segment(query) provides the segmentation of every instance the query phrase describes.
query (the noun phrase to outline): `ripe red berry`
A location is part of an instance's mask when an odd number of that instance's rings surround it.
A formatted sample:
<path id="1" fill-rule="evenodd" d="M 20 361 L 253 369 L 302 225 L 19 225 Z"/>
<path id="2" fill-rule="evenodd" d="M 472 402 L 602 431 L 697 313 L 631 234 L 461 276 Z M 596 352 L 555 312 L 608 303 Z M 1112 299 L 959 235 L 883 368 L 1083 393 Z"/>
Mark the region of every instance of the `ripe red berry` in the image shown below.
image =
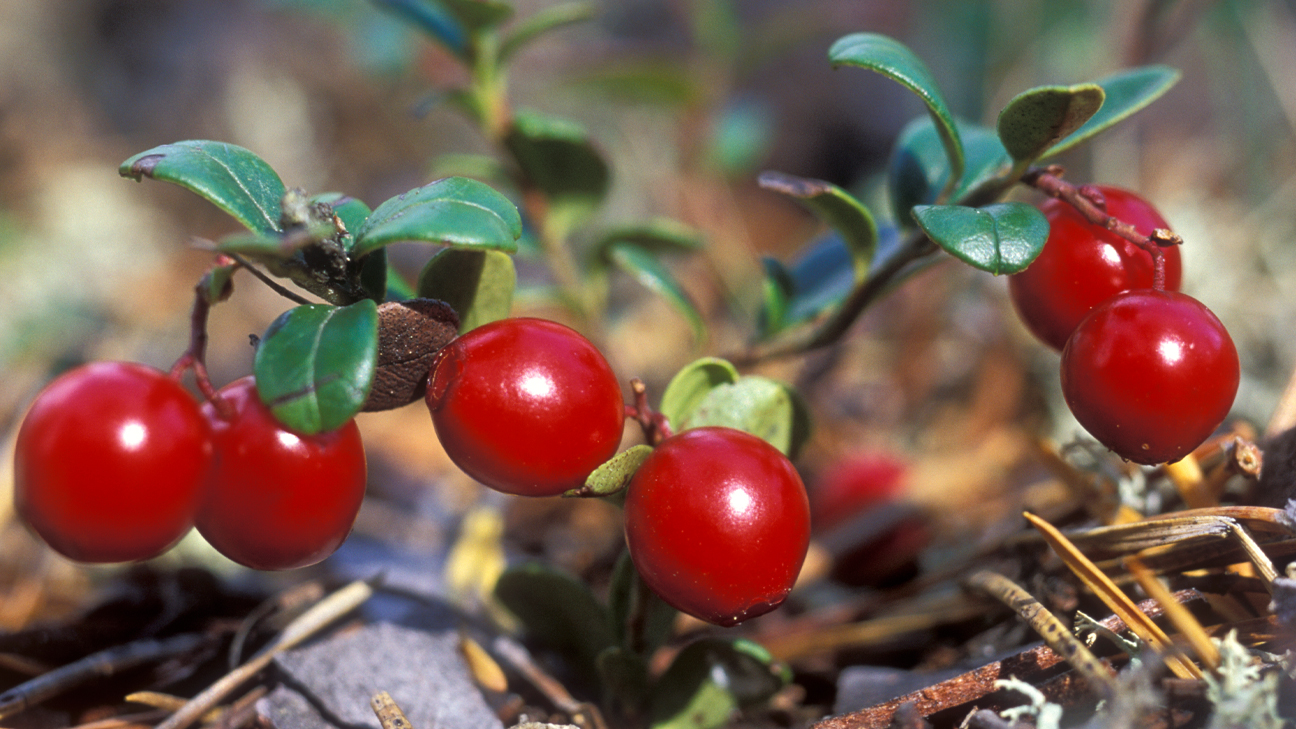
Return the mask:
<path id="1" fill-rule="evenodd" d="M 245 566 L 261 570 L 283 570 L 303 567 L 319 562 L 334 552 L 349 535 L 362 501 L 366 485 L 366 462 L 360 434 L 354 420 L 335 430 L 308 436 L 296 434 L 282 426 L 258 397 L 252 377 L 230 383 L 216 394 L 217 399 L 205 404 L 201 410 L 211 423 L 216 452 L 207 494 L 195 521 L 199 531 L 221 554 Z"/>
<path id="2" fill-rule="evenodd" d="M 1201 444 L 1223 421 L 1232 405 L 1239 383 L 1239 361 L 1235 346 L 1221 321 L 1196 299 L 1177 292 L 1142 289 L 1119 294 L 1093 310 L 1074 332 L 1061 356 L 1061 384 L 1066 401 L 1080 424 L 1108 448 L 1130 461 L 1149 465 L 1179 460 Z"/>
<path id="3" fill-rule="evenodd" d="M 1050 224 L 1049 236 L 1040 254 L 1026 270 L 1009 277 L 1010 297 L 1021 320 L 1038 339 L 1060 351 L 1075 328 L 1091 309 L 1121 291 L 1152 287 L 1154 271 L 1151 254 L 1113 232 L 1088 222 L 1071 204 L 1050 198 L 1039 206 Z M 1142 234 L 1150 235 L 1154 229 L 1169 226 L 1149 203 L 1133 193 L 1114 187 L 1096 186 L 1105 198 L 1107 213 L 1132 225 Z M 1161 250 L 1165 263 L 1165 290 L 1179 290 L 1181 278 L 1181 260 L 1178 248 L 1168 247 Z"/>
<path id="4" fill-rule="evenodd" d="M 15 447 L 14 499 L 17 512 L 51 548 L 72 560 L 94 563 L 121 562 L 152 558 L 167 550 L 191 528 L 212 454 L 211 435 L 197 403 L 180 384 L 162 372 L 140 364 L 124 362 L 98 362 L 74 369 L 53 380 L 37 397 L 21 424 Z"/>
<path id="5" fill-rule="evenodd" d="M 648 586 L 672 607 L 716 625 L 730 626 L 773 610 L 783 602 L 793 586 L 808 550 L 810 527 L 809 501 L 801 478 L 786 457 L 767 442 L 742 431 L 721 427 L 702 427 L 681 432 L 663 441 L 637 470 L 628 487 L 624 508 L 626 537 L 632 559 Z"/>
<path id="6" fill-rule="evenodd" d="M 907 470 L 907 464 L 896 456 L 883 452 L 852 455 L 836 461 L 822 472 L 814 485 L 812 503 L 813 520 L 817 529 L 828 530 L 871 508 L 893 500 L 899 496 Z"/>
<path id="7" fill-rule="evenodd" d="M 622 436 L 626 411 L 617 379 L 604 357 L 589 341 L 567 326 L 540 319 L 514 318 L 492 322 L 465 333 L 443 349 L 432 374 L 425 398 L 440 442 L 454 463 L 467 474 L 494 490 L 526 496 L 552 496 L 582 486 L 591 472 L 615 454 Z"/>

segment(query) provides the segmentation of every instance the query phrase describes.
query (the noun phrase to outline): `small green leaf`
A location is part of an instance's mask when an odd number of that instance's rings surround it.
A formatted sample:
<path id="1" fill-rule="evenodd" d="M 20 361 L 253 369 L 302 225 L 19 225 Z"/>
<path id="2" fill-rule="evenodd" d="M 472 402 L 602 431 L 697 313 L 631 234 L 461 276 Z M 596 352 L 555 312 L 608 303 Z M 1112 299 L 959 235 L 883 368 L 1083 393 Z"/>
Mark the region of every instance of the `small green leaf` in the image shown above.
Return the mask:
<path id="1" fill-rule="evenodd" d="M 523 625 L 528 635 L 538 643 L 558 651 L 568 658 L 571 666 L 589 680 L 597 680 L 597 657 L 609 647 L 616 645 L 607 610 L 595 597 L 585 582 L 568 573 L 541 563 L 533 562 L 511 567 L 504 572 L 496 583 L 494 595 Z"/>
<path id="2" fill-rule="evenodd" d="M 762 337 L 769 337 L 785 328 L 789 303 L 795 294 L 795 285 L 790 272 L 778 259 L 768 256 L 762 256 L 762 264 L 765 274 L 762 282 L 763 304 L 759 319 L 759 328 Z"/>
<path id="3" fill-rule="evenodd" d="M 894 39 L 874 33 L 856 33 L 839 39 L 831 47 L 828 54 L 834 65 L 853 65 L 882 74 L 903 85 L 919 96 L 925 103 L 942 140 L 949 162 L 952 180 L 962 178 L 964 167 L 964 151 L 956 125 L 946 103 L 940 94 L 934 78 L 924 63 L 907 47 Z"/>
<path id="4" fill-rule="evenodd" d="M 695 229 L 671 219 L 663 218 L 636 225 L 623 226 L 604 232 L 590 248 L 594 266 L 610 263 L 610 249 L 619 244 L 633 245 L 655 254 L 663 254 L 681 252 L 691 252 L 701 249 L 703 245 L 701 234 Z"/>
<path id="5" fill-rule="evenodd" d="M 509 19 L 514 12 L 511 4 L 498 0 L 437 0 L 447 8 L 471 34 L 500 25 Z"/>
<path id="6" fill-rule="evenodd" d="M 1048 150 L 1042 157 L 1051 157 L 1082 143 L 1140 110 L 1165 93 L 1178 82 L 1182 74 L 1176 69 L 1162 65 L 1150 65 L 1122 71 L 1095 82 L 1105 92 L 1105 100 L 1100 110 L 1079 128 Z"/>
<path id="7" fill-rule="evenodd" d="M 622 491 L 628 484 L 637 470 L 652 452 L 652 446 L 639 444 L 618 454 L 594 470 L 587 479 L 583 487 L 568 491 L 565 496 L 608 496 Z"/>
<path id="8" fill-rule="evenodd" d="M 916 205 L 934 203 L 940 193 L 949 183 L 949 167 L 941 139 L 930 118 L 923 116 L 913 120 L 901 131 L 888 163 L 887 178 L 893 214 L 897 223 L 906 227 L 914 225 L 909 211 Z M 963 180 L 958 183 L 951 198 L 956 201 L 983 182 L 1004 173 L 1012 162 L 994 130 L 960 121 L 957 124 L 966 155 L 966 168 Z"/>
<path id="9" fill-rule="evenodd" d="M 759 376 L 745 376 L 731 384 L 720 384 L 706 393 L 694 410 L 677 425 L 677 430 L 708 426 L 724 426 L 742 430 L 765 440 L 789 457 L 794 459 L 810 435 L 810 420 L 807 405 L 789 385 Z"/>
<path id="10" fill-rule="evenodd" d="M 684 316 L 692 328 L 695 339 L 702 342 L 706 335 L 706 327 L 701 315 L 678 282 L 652 251 L 639 245 L 624 243 L 616 243 L 607 252 L 608 257 L 614 265 L 632 276 L 648 289 L 667 300 Z"/>
<path id="11" fill-rule="evenodd" d="M 398 241 L 421 241 L 446 244 L 455 247 L 493 249 L 511 253 L 517 249 L 517 241 L 522 231 L 520 215 L 512 203 L 486 184 L 465 178 L 452 177 L 439 180 L 386 201 L 373 211 L 355 233 L 351 257 L 358 258 L 378 248 Z"/>
<path id="12" fill-rule="evenodd" d="M 280 422 L 292 430 L 309 435 L 338 428 L 351 419 L 365 402 L 373 382 L 377 357 L 378 321 L 376 302 L 366 299 L 349 306 L 303 305 L 284 313 L 269 326 L 255 354 L 254 371 L 259 396 Z"/>
<path id="13" fill-rule="evenodd" d="M 483 324 L 508 317 L 511 307 L 517 277 L 512 257 L 498 251 L 448 248 L 439 252 L 429 260 L 420 274 L 416 294 L 421 297 L 439 299 L 450 305 L 460 315 L 460 333 L 466 332 Z"/>
<path id="14" fill-rule="evenodd" d="M 280 230 L 280 203 L 286 189 L 276 172 L 262 159 L 247 149 L 226 143 L 202 140 L 188 140 L 156 147 L 128 158 L 119 166 L 119 175 L 137 180 L 147 177 L 179 185 L 196 193 L 232 216 L 252 232 L 273 233 Z"/>
<path id="15" fill-rule="evenodd" d="M 366 297 L 380 303 L 388 299 L 388 273 L 390 266 L 385 248 L 380 248 L 366 255 L 358 261 L 360 265 L 359 282 L 361 290 Z"/>
<path id="16" fill-rule="evenodd" d="M 498 55 L 500 64 L 507 63 L 510 58 L 534 40 L 558 28 L 588 20 L 596 16 L 597 9 L 592 3 L 581 1 L 564 3 L 543 8 L 515 24 L 501 43 Z"/>
<path id="17" fill-rule="evenodd" d="M 719 386 L 737 382 L 740 376 L 736 368 L 726 360 L 713 357 L 704 357 L 684 366 L 669 382 L 663 393 L 659 410 L 678 431 L 681 422 L 690 416 L 710 391 Z"/>
<path id="18" fill-rule="evenodd" d="M 465 28 L 449 9 L 435 0 L 372 0 L 376 5 L 393 13 L 405 21 L 414 25 L 460 57 L 464 57 L 467 52 L 468 40 Z"/>
<path id="19" fill-rule="evenodd" d="M 864 205 L 844 190 L 828 182 L 798 177 L 777 172 L 765 172 L 759 178 L 759 185 L 763 188 L 779 192 L 799 199 L 821 219 L 840 234 L 850 250 L 856 280 L 861 281 L 866 277 L 875 254 L 878 237 L 877 227 L 872 215 Z"/>
<path id="20" fill-rule="evenodd" d="M 1104 102 L 1104 90 L 1096 84 L 1081 84 L 1072 86 L 1045 86 L 1028 90 L 1014 97 L 1000 113 L 997 124 L 997 130 L 1004 147 L 1020 167 L 1033 162 L 1059 141 L 1078 129 L 1099 111 Z"/>
<path id="21" fill-rule="evenodd" d="M 503 140 L 526 178 L 549 198 L 551 219 L 561 230 L 567 230 L 585 220 L 596 210 L 606 194 L 610 184 L 610 170 L 601 153 L 594 147 L 585 129 L 574 122 L 545 115 L 530 110 L 520 110 L 515 113 L 513 125 Z"/>
<path id="22" fill-rule="evenodd" d="M 386 288 L 386 301 L 403 301 L 418 297 L 415 288 L 410 286 L 399 270 L 398 271 L 389 259 L 387 263 Z"/>
<path id="23" fill-rule="evenodd" d="M 620 644 L 643 656 L 650 656 L 669 641 L 674 632 L 674 625 L 678 612 L 652 591 L 643 580 L 629 555 L 629 551 L 623 551 L 615 564 L 608 595 L 608 606 L 613 628 Z M 643 613 L 636 616 L 632 614 L 637 603 L 641 605 Z M 637 630 L 639 635 L 631 634 Z"/>
<path id="24" fill-rule="evenodd" d="M 912 212 L 919 225 L 929 238 L 954 256 L 975 267 L 997 275 L 1015 273 L 1025 269 L 1038 255 L 1048 237 L 1049 225 L 1043 214 L 1034 206 L 1017 202 L 1007 202 L 976 208 L 957 206 L 916 206 Z"/>
<path id="25" fill-rule="evenodd" d="M 789 682 L 789 670 L 775 661 L 760 645 L 744 639 L 704 638 L 689 645 L 680 652 L 654 687 L 650 699 L 650 726 L 654 729 L 709 729 L 726 726 L 735 710 L 765 702 Z"/>

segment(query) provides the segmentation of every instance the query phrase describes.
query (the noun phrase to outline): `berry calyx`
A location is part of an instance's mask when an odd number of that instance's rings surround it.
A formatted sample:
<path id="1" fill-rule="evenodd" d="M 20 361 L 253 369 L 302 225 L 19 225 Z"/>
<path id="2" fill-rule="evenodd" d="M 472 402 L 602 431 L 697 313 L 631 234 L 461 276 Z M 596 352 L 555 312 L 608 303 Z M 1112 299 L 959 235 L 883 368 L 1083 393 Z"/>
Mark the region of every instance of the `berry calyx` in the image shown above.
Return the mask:
<path id="1" fill-rule="evenodd" d="M 212 458 L 212 435 L 195 399 L 175 380 L 155 368 L 128 362 L 97 362 L 68 371 L 49 384 L 33 402 L 20 427 L 14 451 L 14 499 L 16 511 L 39 537 L 61 555 L 78 562 L 105 563 L 150 559 L 166 551 L 190 530 Z"/>
<path id="2" fill-rule="evenodd" d="M 529 496 L 552 496 L 582 486 L 591 472 L 615 454 L 624 429 L 625 407 L 618 381 L 603 355 L 584 337 L 566 326 L 542 319 L 516 318 L 496 321 L 469 331 L 444 348 L 431 376 L 425 397 L 439 440 L 454 464 L 485 486 L 506 493 Z"/>
<path id="3" fill-rule="evenodd" d="M 675 434 L 658 445 L 632 477 L 625 500 L 625 535 L 633 562 L 649 587 L 674 608 L 716 625 L 731 626 L 777 608 L 791 591 L 808 549 L 810 529 L 809 503 L 803 482 L 789 460 L 768 442 L 739 430 L 722 427 L 701 427 Z"/>
<path id="4" fill-rule="evenodd" d="M 349 535 L 362 502 L 366 485 L 366 465 L 361 436 L 353 419 L 339 429 L 308 436 L 292 432 L 279 423 L 257 395 L 253 378 L 247 376 L 224 387 L 201 410 L 211 425 L 216 454 L 206 495 L 196 518 L 197 529 L 221 554 L 242 565 L 259 570 L 287 570 L 315 564 L 332 554 Z"/>
<path id="5" fill-rule="evenodd" d="M 1225 419 L 1234 400 L 1240 379 L 1239 358 L 1233 341 L 1218 317 L 1194 298 L 1177 292 L 1142 289 L 1121 293 L 1095 308 L 1074 331 L 1061 356 L 1061 383 L 1065 399 L 1080 425 L 1111 450 L 1130 461 L 1148 465 L 1177 461 L 1199 446 Z"/>
<path id="6" fill-rule="evenodd" d="M 1021 320 L 1038 339 L 1057 350 L 1062 350 L 1069 336 L 1092 308 L 1122 291 L 1153 287 L 1155 274 L 1152 255 L 1134 243 L 1088 220 L 1067 202 L 1050 198 L 1039 206 L 1049 223 L 1050 232 L 1042 251 L 1026 270 L 1009 277 L 1010 297 Z M 1094 186 L 1104 199 L 1108 214 L 1131 225 L 1140 233 L 1150 236 L 1155 229 L 1168 227 L 1166 222 L 1150 203 L 1131 192 L 1110 186 Z M 1170 246 L 1161 249 L 1165 270 L 1164 290 L 1178 291 L 1181 282 L 1182 266 L 1178 247 Z"/>

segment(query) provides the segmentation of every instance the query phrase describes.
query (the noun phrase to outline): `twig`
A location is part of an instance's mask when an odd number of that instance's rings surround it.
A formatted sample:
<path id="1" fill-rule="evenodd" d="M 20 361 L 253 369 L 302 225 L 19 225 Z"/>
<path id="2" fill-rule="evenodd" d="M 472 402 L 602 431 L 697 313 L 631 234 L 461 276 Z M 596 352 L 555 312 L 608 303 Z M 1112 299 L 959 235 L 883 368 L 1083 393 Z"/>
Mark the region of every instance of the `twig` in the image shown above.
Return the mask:
<path id="1" fill-rule="evenodd" d="M 383 729 L 412 729 L 411 725 L 403 711 L 395 702 L 387 691 L 380 691 L 371 698 L 371 706 Z"/>
<path id="2" fill-rule="evenodd" d="M 304 298 L 279 284 L 238 254 L 234 253 L 225 253 L 242 267 L 275 292 L 297 304 L 308 304 L 317 303 Z"/>
<path id="3" fill-rule="evenodd" d="M 566 713 L 574 721 L 581 724 L 587 724 L 595 729 L 608 729 L 600 711 L 593 705 L 576 700 L 561 683 L 544 671 L 532 658 L 524 646 L 506 636 L 497 636 L 493 643 L 494 651 L 517 670 L 558 709 Z"/>
<path id="4" fill-rule="evenodd" d="M 110 676 L 129 669 L 181 655 L 197 649 L 209 640 L 207 636 L 196 634 L 183 634 L 163 640 L 147 639 L 103 650 L 16 686 L 0 695 L 0 718 L 6 718 L 96 678 Z"/>
<path id="5" fill-rule="evenodd" d="M 298 645 L 334 621 L 358 607 L 372 595 L 373 587 L 366 581 L 361 580 L 352 583 L 336 591 L 316 604 L 287 626 L 275 641 L 237 669 L 229 673 L 195 697 L 163 723 L 159 724 L 157 729 L 184 729 L 196 721 L 209 709 L 221 701 L 231 692 L 267 666 L 276 655 Z"/>

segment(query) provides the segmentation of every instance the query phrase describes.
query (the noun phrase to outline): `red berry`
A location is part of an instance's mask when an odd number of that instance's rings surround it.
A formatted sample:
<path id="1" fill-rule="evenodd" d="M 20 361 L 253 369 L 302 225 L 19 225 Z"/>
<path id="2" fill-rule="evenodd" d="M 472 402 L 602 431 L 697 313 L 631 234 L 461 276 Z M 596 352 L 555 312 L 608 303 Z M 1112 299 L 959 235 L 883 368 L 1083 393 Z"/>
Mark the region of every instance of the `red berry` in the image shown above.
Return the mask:
<path id="1" fill-rule="evenodd" d="M 18 514 L 54 550 L 74 561 L 98 563 L 151 559 L 167 550 L 191 528 L 212 455 L 211 435 L 197 403 L 181 385 L 161 371 L 140 364 L 124 362 L 98 362 L 74 369 L 53 380 L 36 398 L 21 425 L 15 447 L 14 501 Z"/>
<path id="2" fill-rule="evenodd" d="M 222 388 L 213 400 L 201 409 L 211 423 L 216 450 L 208 491 L 195 523 L 203 537 L 226 557 L 247 567 L 262 570 L 287 570 L 312 565 L 331 555 L 349 535 L 364 496 L 366 484 L 366 462 L 359 429 L 353 420 L 335 430 L 308 436 L 292 432 L 279 423 L 257 395 L 253 378 L 245 377 Z"/>
<path id="3" fill-rule="evenodd" d="M 801 478 L 785 456 L 762 439 L 738 430 L 721 427 L 704 427 L 684 431 L 663 441 L 642 464 L 630 482 L 625 501 L 625 531 L 630 554 L 645 582 L 667 603 L 684 612 L 717 625 L 730 626 L 775 609 L 785 600 L 797 577 L 808 549 L 810 528 L 809 502 Z"/>
<path id="4" fill-rule="evenodd" d="M 835 462 L 820 474 L 813 492 L 813 517 L 817 529 L 829 529 L 870 508 L 895 499 L 899 495 L 907 469 L 906 463 L 891 454 L 879 452 L 854 455 Z"/>
<path id="5" fill-rule="evenodd" d="M 1179 460 L 1200 445 L 1223 421 L 1232 405 L 1239 383 L 1239 361 L 1235 346 L 1221 321 L 1196 299 L 1177 292 L 1143 289 L 1121 293 L 1094 309 L 1076 329 L 1061 356 L 1061 382 L 1065 399 L 1080 424 L 1108 448 L 1130 461 L 1148 465 Z"/>
<path id="6" fill-rule="evenodd" d="M 1010 297 L 1021 320 L 1038 339 L 1060 351 L 1075 328 L 1091 309 L 1121 291 L 1152 287 L 1154 270 L 1151 254 L 1113 232 L 1090 223 L 1070 204 L 1050 198 L 1039 206 L 1050 224 L 1049 236 L 1039 256 L 1026 270 L 1009 277 Z M 1149 203 L 1133 193 L 1113 187 L 1096 186 L 1105 198 L 1107 213 L 1132 225 L 1142 234 L 1150 235 L 1154 229 L 1169 226 Z M 1161 248 L 1165 263 L 1165 290 L 1179 290 L 1181 278 L 1181 261 L 1178 247 Z"/>
<path id="7" fill-rule="evenodd" d="M 431 376 L 426 399 L 439 440 L 453 462 L 474 479 L 497 491 L 528 496 L 552 496 L 582 486 L 591 472 L 614 455 L 621 441 L 626 409 L 616 377 L 604 357 L 589 341 L 567 326 L 540 319 L 518 318 L 496 321 L 471 330 L 444 348 Z"/>

